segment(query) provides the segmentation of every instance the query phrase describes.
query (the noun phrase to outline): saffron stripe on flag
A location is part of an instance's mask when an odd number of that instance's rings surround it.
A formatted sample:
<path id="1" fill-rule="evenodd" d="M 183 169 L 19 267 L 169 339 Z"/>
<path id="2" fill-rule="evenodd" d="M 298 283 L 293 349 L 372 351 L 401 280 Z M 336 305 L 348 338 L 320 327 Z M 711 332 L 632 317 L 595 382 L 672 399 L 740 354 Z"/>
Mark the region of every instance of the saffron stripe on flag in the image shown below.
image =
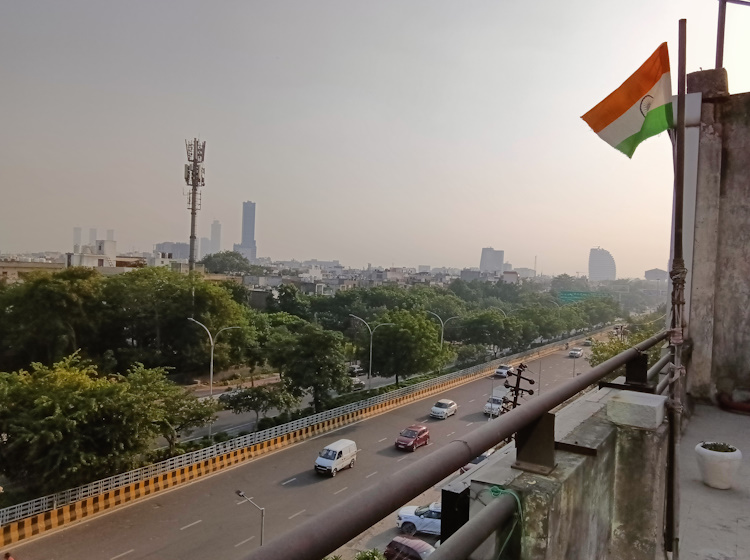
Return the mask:
<path id="1" fill-rule="evenodd" d="M 584 115 L 582 119 L 597 133 L 616 120 L 631 107 L 646 95 L 660 79 L 664 73 L 670 71 L 667 42 L 661 44 L 645 63 L 616 90 Z"/>

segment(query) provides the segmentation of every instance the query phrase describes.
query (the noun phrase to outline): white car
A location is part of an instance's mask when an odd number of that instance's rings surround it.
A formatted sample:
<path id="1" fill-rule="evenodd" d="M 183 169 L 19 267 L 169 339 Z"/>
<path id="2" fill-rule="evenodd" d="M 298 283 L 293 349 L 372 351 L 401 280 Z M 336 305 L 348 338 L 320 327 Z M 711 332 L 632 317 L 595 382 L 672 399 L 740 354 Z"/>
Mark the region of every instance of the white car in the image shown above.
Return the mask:
<path id="1" fill-rule="evenodd" d="M 515 372 L 515 368 L 511 365 L 506 364 L 502 364 L 497 367 L 494 374 L 497 377 L 503 378 L 507 378 L 508 374 Z"/>
<path id="2" fill-rule="evenodd" d="M 568 355 L 572 358 L 581 358 L 583 355 L 583 349 L 579 347 L 575 347 L 570 350 Z"/>
<path id="3" fill-rule="evenodd" d="M 430 504 L 422 506 L 407 506 L 401 509 L 397 516 L 396 526 L 403 532 L 407 534 L 412 535 L 418 532 L 440 535 L 441 531 L 441 502 L 434 502 Z"/>
<path id="4" fill-rule="evenodd" d="M 430 416 L 435 418 L 444 419 L 456 413 L 457 409 L 457 404 L 453 401 L 446 399 L 441 399 L 433 406 L 430 412 Z"/>

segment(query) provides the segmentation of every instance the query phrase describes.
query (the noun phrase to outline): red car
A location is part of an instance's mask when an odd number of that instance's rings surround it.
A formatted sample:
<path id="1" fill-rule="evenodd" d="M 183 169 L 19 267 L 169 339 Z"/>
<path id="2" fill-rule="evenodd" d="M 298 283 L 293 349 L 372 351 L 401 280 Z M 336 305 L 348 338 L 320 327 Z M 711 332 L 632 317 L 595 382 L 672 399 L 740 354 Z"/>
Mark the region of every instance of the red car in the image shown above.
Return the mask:
<path id="1" fill-rule="evenodd" d="M 414 451 L 420 446 L 425 445 L 429 443 L 429 429 L 425 426 L 420 424 L 416 424 L 408 427 L 401 432 L 396 441 L 395 444 L 396 449 L 406 449 Z"/>

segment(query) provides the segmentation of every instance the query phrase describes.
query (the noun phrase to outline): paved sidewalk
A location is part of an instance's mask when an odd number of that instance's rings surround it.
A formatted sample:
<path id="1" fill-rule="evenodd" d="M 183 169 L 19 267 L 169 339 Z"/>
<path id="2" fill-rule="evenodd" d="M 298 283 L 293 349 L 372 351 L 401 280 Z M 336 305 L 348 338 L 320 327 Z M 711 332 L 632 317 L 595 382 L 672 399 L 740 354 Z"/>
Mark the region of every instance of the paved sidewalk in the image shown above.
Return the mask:
<path id="1" fill-rule="evenodd" d="M 680 558 L 687 560 L 750 560 L 750 416 L 727 412 L 709 405 L 698 405 L 681 439 L 680 459 L 681 516 L 680 521 Z M 728 490 L 716 490 L 702 483 L 693 448 L 702 441 L 723 441 L 736 446 L 744 455 L 735 487 Z"/>

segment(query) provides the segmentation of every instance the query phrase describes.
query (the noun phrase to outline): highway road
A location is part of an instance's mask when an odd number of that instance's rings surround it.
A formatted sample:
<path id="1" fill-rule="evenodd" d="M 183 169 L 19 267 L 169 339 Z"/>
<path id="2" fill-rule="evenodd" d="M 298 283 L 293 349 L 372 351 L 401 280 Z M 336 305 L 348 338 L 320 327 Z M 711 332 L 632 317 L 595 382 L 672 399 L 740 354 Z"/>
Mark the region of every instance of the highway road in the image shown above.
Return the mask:
<path id="1" fill-rule="evenodd" d="M 316 517 L 322 525 L 338 521 L 326 517 L 326 510 L 339 501 L 370 485 L 381 483 L 448 442 L 461 437 L 487 420 L 481 411 L 493 385 L 502 382 L 488 377 L 287 448 L 194 483 L 178 488 L 11 549 L 16 560 L 137 560 L 142 559 L 165 560 L 195 558 L 241 559 L 260 544 L 260 512 L 234 494 L 240 489 L 266 510 L 265 537 L 268 541 L 311 517 Z M 578 374 L 591 368 L 584 359 L 572 360 L 562 350 L 539 361 L 530 361 L 527 374 L 539 382 L 532 387 L 542 392 L 573 377 L 573 363 Z M 354 439 L 361 450 L 354 468 L 340 472 L 335 478 L 322 477 L 313 471 L 313 462 L 322 446 L 341 438 Z M 415 422 L 425 423 L 431 431 L 431 444 L 412 453 L 397 451 L 392 444 L 400 430 Z M 440 398 L 451 398 L 459 404 L 458 413 L 444 421 L 428 418 L 430 406 Z"/>

